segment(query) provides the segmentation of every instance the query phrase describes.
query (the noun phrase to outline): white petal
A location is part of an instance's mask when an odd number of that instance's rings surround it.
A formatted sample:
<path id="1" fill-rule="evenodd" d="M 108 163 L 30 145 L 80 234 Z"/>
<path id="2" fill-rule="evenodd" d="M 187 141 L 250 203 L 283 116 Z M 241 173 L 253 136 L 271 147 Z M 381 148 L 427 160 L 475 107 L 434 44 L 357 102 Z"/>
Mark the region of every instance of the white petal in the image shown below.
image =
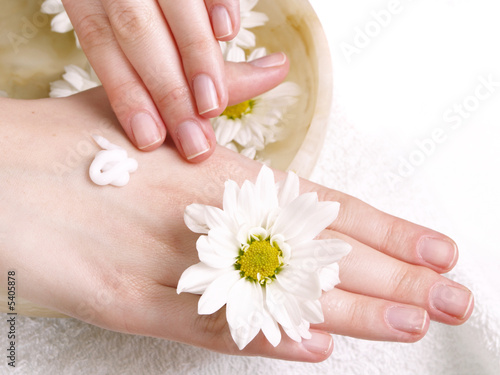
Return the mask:
<path id="1" fill-rule="evenodd" d="M 221 255 L 220 251 L 216 251 L 216 249 L 209 241 L 207 236 L 200 236 L 196 243 L 196 247 L 198 251 L 199 260 L 211 267 L 220 269 L 229 267 L 235 263 L 236 254 L 234 258 L 229 257 Z"/>
<path id="2" fill-rule="evenodd" d="M 77 93 L 77 90 L 76 90 L 67 82 L 63 80 L 58 80 L 50 83 L 50 92 L 49 96 L 52 98 L 66 97 Z"/>
<path id="3" fill-rule="evenodd" d="M 321 304 L 319 300 L 304 300 L 299 302 L 302 314 L 302 317 L 310 323 L 315 324 L 324 323 L 324 316 Z"/>
<path id="4" fill-rule="evenodd" d="M 229 293 L 226 310 L 228 324 L 233 338 L 240 350 L 244 348 L 260 331 L 263 321 L 263 304 L 262 287 L 256 283 L 250 282 L 244 279 L 240 279 L 233 287 Z"/>
<path id="5" fill-rule="evenodd" d="M 258 227 L 262 225 L 263 219 L 260 213 L 260 196 L 259 192 L 254 184 L 247 180 L 243 184 L 240 191 L 238 202 L 238 221 L 240 225 L 244 224 L 248 225 L 252 227 Z"/>
<path id="6" fill-rule="evenodd" d="M 278 203 L 276 185 L 274 179 L 274 175 L 271 169 L 266 166 L 262 166 L 256 181 L 256 185 L 257 197 L 258 201 L 254 203 L 256 207 L 258 205 L 261 211 L 257 214 L 262 218 L 267 217 L 268 212 L 278 207 Z"/>
<path id="7" fill-rule="evenodd" d="M 250 31 L 244 28 L 241 28 L 239 32 L 235 38 L 234 41 L 235 44 L 243 48 L 248 49 L 254 47 L 256 42 L 255 37 L 255 35 Z"/>
<path id="8" fill-rule="evenodd" d="M 321 289 L 319 277 L 317 273 L 306 272 L 306 271 L 294 266 L 290 265 L 277 274 L 276 278 L 280 285 L 288 292 L 305 299 L 319 299 L 321 295 Z"/>
<path id="9" fill-rule="evenodd" d="M 263 26 L 269 19 L 267 15 L 263 13 L 251 11 L 250 13 L 249 11 L 249 17 L 245 17 L 241 19 L 241 27 L 246 29 L 248 28 L 252 28 L 260 26 Z"/>
<path id="10" fill-rule="evenodd" d="M 227 303 L 227 301 L 231 288 L 241 279 L 239 271 L 233 269 L 232 271 L 222 275 L 212 282 L 206 289 L 200 299 L 198 305 L 198 314 L 203 315 L 208 315 L 214 313 Z"/>
<path id="11" fill-rule="evenodd" d="M 266 49 L 263 47 L 258 47 L 260 48 L 255 48 L 250 54 L 247 60 L 249 62 L 254 60 L 265 56 L 266 54 Z"/>
<path id="12" fill-rule="evenodd" d="M 192 231 L 196 233 L 208 234 L 209 229 L 210 229 L 205 221 L 205 205 L 199 204 L 192 204 L 187 206 L 184 213 L 184 221 L 187 227 Z"/>
<path id="13" fill-rule="evenodd" d="M 229 217 L 236 221 L 237 220 L 238 206 L 238 200 L 240 189 L 236 182 L 231 180 L 225 181 L 225 188 L 223 196 L 223 210 L 227 213 Z"/>
<path id="14" fill-rule="evenodd" d="M 307 193 L 299 196 L 283 208 L 276 219 L 272 232 L 275 234 L 280 234 L 284 236 L 285 240 L 288 240 L 295 237 L 300 230 L 306 225 L 306 220 L 313 216 L 316 211 L 317 197 L 317 193 Z"/>
<path id="15" fill-rule="evenodd" d="M 238 255 L 240 247 L 240 242 L 236 238 L 236 233 L 227 230 L 227 228 L 216 227 L 216 228 L 210 230 L 208 234 L 208 241 L 210 245 L 218 255 L 225 257 L 228 257 L 234 260 Z"/>
<path id="16" fill-rule="evenodd" d="M 287 326 L 292 326 L 300 324 L 301 318 L 299 307 L 295 297 L 283 290 L 278 282 L 272 282 L 266 286 L 266 306 L 271 315 L 284 327 Z"/>
<path id="17" fill-rule="evenodd" d="M 307 241 L 312 239 L 319 235 L 323 230 L 333 223 L 333 221 L 337 218 L 340 206 L 339 202 L 318 202 L 314 209 L 315 212 L 308 211 L 309 216 L 304 213 L 303 219 L 306 225 L 302 227 L 301 231 L 296 234 L 293 238 L 287 241 L 291 245 L 298 244 L 304 241 Z"/>
<path id="18" fill-rule="evenodd" d="M 61 0 L 45 0 L 41 6 L 41 12 L 47 14 L 57 14 L 65 11 Z"/>
<path id="19" fill-rule="evenodd" d="M 234 223 L 229 218 L 224 211 L 216 207 L 199 204 L 192 204 L 187 206 L 184 213 L 184 220 L 189 229 L 194 232 L 197 233 L 207 234 L 210 229 L 217 228 L 226 228 L 230 231 L 234 229 Z"/>
<path id="20" fill-rule="evenodd" d="M 61 12 L 54 17 L 51 22 L 51 27 L 52 31 L 60 33 L 65 33 L 70 31 L 73 30 L 73 26 L 66 12 Z"/>
<path id="21" fill-rule="evenodd" d="M 177 286 L 177 293 L 188 292 L 188 293 L 199 294 L 203 293 L 210 283 L 211 283 L 220 276 L 235 269 L 234 268 L 216 269 L 208 266 L 200 262 L 186 269 L 181 276 Z"/>
<path id="22" fill-rule="evenodd" d="M 226 61 L 235 62 L 246 62 L 245 51 L 235 43 L 230 43 L 228 47 L 224 56 Z"/>
<path id="23" fill-rule="evenodd" d="M 319 273 L 321 287 L 323 291 L 328 291 L 334 288 L 338 284 L 340 283 L 339 274 L 339 263 L 334 263 L 330 265 L 321 269 Z"/>
<path id="24" fill-rule="evenodd" d="M 293 265 L 305 267 L 312 271 L 331 264 L 337 262 L 351 251 L 352 247 L 351 245 L 344 241 L 339 239 L 325 239 L 323 240 L 315 240 L 302 242 L 301 244 L 294 246 L 291 255 L 289 262 Z"/>
<path id="25" fill-rule="evenodd" d="M 280 343 L 281 339 L 281 333 L 278 324 L 266 310 L 267 309 L 263 309 L 263 316 L 262 331 L 269 342 L 275 347 Z"/>
<path id="26" fill-rule="evenodd" d="M 245 13 L 251 11 L 255 6 L 258 2 L 258 0 L 240 0 L 240 11 L 241 13 Z"/>
<path id="27" fill-rule="evenodd" d="M 299 196 L 299 178 L 296 173 L 290 171 L 287 175 L 286 180 L 278 182 L 278 192 L 279 206 L 284 207 Z"/>

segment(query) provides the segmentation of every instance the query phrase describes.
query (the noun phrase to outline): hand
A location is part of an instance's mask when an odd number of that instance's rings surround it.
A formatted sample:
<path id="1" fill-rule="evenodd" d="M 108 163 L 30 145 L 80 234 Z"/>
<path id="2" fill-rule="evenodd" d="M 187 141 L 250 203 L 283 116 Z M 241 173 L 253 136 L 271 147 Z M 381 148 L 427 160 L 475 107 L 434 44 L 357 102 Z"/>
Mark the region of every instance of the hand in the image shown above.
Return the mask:
<path id="1" fill-rule="evenodd" d="M 242 355 L 257 355 L 300 361 L 322 361 L 332 352 L 332 340 L 328 332 L 367 339 L 412 342 L 421 339 L 428 329 L 429 318 L 452 325 L 464 323 L 472 312 L 472 296 L 466 288 L 440 275 L 453 267 L 457 258 L 456 248 L 452 240 L 441 234 L 383 213 L 352 197 L 303 180 L 302 191 L 317 191 L 320 200 L 333 200 L 341 203 L 340 216 L 320 237 L 345 239 L 354 249 L 341 263 L 341 285 L 321 297 L 326 322 L 312 327 L 313 339 L 297 343 L 284 336 L 280 344 L 274 349 L 260 333 L 241 353 L 232 340 L 226 323 L 224 308 L 211 316 L 197 316 L 198 295 L 176 294 L 176 286 L 182 271 L 198 261 L 195 246 L 197 235 L 188 230 L 183 221 L 184 207 L 194 202 L 220 206 L 224 181 L 230 178 L 239 182 L 256 178 L 261 165 L 223 148 L 217 148 L 210 160 L 200 165 L 188 165 L 180 158 L 172 144 L 158 149 L 155 155 L 140 152 L 129 146 L 101 88 L 67 98 L 32 101 L 0 100 L 2 135 L 0 142 L 4 157 L 0 159 L 0 199 L 2 203 L 0 230 L 4 233 L 0 256 L 0 273 L 5 275 L 8 269 L 16 269 L 19 284 L 23 285 L 21 297 L 101 327 L 122 332 L 166 338 L 226 353 Z M 96 131 L 104 135 L 112 142 L 124 146 L 140 165 L 125 188 L 101 187 L 91 184 L 88 175 L 88 167 L 98 148 L 92 146 L 90 135 Z M 72 152 L 80 157 L 67 162 Z M 279 180 L 285 174 L 276 172 Z M 67 170 L 60 172 L 63 163 Z"/>
<path id="2" fill-rule="evenodd" d="M 192 162 L 199 162 L 208 158 L 214 150 L 216 143 L 212 127 L 207 119 L 221 114 L 228 104 L 228 94 L 224 64 L 218 41 L 229 41 L 239 32 L 239 0 L 203 0 L 163 1 L 145 0 L 140 1 L 120 0 L 63 0 L 64 6 L 74 26 L 82 47 L 106 90 L 115 114 L 132 143 L 144 152 L 154 150 L 162 144 L 168 131 L 182 157 Z M 285 55 L 280 54 L 279 65 L 284 65 L 286 61 Z"/>

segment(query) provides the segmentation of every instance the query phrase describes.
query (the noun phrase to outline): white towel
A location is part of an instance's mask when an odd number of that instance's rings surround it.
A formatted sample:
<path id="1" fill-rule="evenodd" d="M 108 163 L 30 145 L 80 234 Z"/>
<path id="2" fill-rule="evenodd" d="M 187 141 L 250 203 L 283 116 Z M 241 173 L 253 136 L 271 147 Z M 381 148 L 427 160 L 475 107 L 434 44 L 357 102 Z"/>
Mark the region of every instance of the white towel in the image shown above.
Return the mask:
<path id="1" fill-rule="evenodd" d="M 470 287 L 475 294 L 476 306 L 471 319 L 461 327 L 452 327 L 432 322 L 426 338 L 415 344 L 373 342 L 334 336 L 335 346 L 332 356 L 323 363 L 313 364 L 290 362 L 254 357 L 240 357 L 224 355 L 165 340 L 110 332 L 72 319 L 18 318 L 17 368 L 7 368 L 5 355 L 1 355 L 0 374 L 7 374 L 208 374 L 328 374 L 357 375 L 362 374 L 407 375 L 463 374 L 498 375 L 500 367 L 500 304 L 499 299 L 500 269 L 498 265 L 483 263 L 480 268 L 474 257 L 474 248 L 462 245 L 459 238 L 455 237 L 461 248 L 461 257 L 458 265 L 449 277 Z M 407 182 L 397 192 L 392 192 L 384 175 L 390 164 L 387 144 L 381 139 L 371 139 L 359 135 L 344 117 L 341 108 L 334 106 L 324 149 L 311 179 L 358 197 L 383 210 L 450 234 L 446 219 L 435 213 L 432 200 L 416 179 Z"/>

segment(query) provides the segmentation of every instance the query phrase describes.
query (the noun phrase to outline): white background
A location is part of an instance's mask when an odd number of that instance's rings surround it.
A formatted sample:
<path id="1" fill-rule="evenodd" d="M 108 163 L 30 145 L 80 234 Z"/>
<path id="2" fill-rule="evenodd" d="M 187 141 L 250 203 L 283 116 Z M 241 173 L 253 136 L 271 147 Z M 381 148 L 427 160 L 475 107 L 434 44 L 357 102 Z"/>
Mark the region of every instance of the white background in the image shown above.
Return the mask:
<path id="1" fill-rule="evenodd" d="M 500 7 L 499 0 L 355 0 L 310 0 L 322 23 L 328 38 L 333 61 L 335 93 L 337 101 L 346 112 L 346 116 L 359 132 L 370 137 L 382 137 L 390 141 L 394 149 L 394 171 L 396 176 L 403 159 L 412 164 L 413 170 L 405 178 L 422 180 L 435 197 L 440 212 L 450 220 L 453 229 L 449 236 L 460 238 L 459 245 L 473 251 L 480 262 L 500 262 L 500 185 Z M 444 134 L 434 149 L 428 144 L 428 156 L 422 153 L 417 144 L 432 136 L 436 129 L 442 129 Z M 494 80 L 498 86 L 491 89 L 491 94 L 483 88 L 478 92 L 481 99 L 474 98 L 477 86 L 481 85 L 481 78 Z M 445 120 L 444 115 L 450 116 L 456 105 L 464 106 L 461 117 Z"/>

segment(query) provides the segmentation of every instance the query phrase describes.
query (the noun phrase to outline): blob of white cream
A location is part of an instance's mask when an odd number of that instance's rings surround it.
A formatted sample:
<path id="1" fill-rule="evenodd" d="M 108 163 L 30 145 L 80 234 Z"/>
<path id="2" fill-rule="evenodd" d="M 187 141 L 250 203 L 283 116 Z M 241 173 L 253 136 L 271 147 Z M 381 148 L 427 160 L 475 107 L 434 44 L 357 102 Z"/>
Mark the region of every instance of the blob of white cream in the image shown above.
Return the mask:
<path id="1" fill-rule="evenodd" d="M 137 170 L 138 164 L 136 160 L 128 157 L 126 150 L 109 142 L 108 140 L 101 136 L 95 135 L 91 135 L 95 141 L 103 150 L 98 152 L 91 165 L 89 171 L 89 176 L 94 183 L 101 186 L 110 184 L 119 187 L 124 186 L 129 182 L 131 173 Z"/>

